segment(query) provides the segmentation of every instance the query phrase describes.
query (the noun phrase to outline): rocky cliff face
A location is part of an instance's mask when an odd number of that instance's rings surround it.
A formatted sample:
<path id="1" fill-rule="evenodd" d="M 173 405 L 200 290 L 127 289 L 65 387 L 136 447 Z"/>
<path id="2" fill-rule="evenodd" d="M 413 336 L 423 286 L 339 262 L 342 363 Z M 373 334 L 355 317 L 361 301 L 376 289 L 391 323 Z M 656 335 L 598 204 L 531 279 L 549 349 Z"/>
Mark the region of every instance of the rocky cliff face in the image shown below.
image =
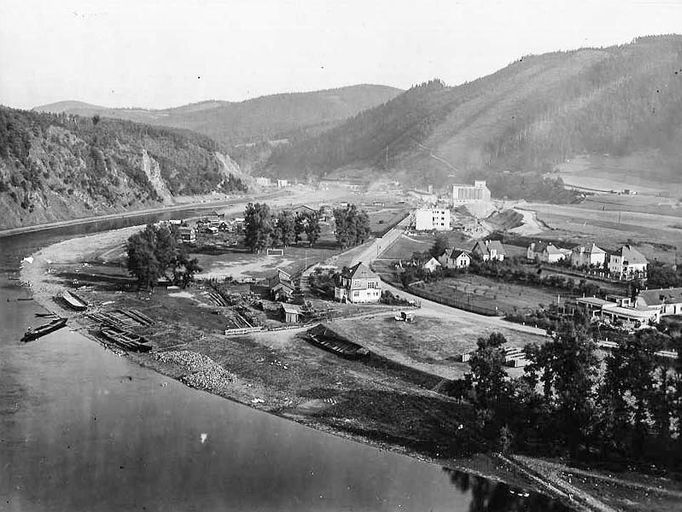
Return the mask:
<path id="1" fill-rule="evenodd" d="M 238 168 L 209 138 L 190 133 L 107 119 L 85 118 L 65 114 L 53 115 L 0 108 L 0 229 L 121 211 L 172 203 L 175 196 L 246 190 Z"/>

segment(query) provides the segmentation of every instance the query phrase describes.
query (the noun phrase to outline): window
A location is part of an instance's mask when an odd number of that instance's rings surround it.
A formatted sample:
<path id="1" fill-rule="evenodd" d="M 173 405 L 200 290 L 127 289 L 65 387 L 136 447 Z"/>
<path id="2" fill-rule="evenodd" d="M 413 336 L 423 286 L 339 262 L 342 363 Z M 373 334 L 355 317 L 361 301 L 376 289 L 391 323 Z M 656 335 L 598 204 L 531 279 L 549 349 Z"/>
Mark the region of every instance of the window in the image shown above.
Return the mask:
<path id="1" fill-rule="evenodd" d="M 359 291 L 354 291 L 353 294 L 354 297 L 359 297 Z"/>

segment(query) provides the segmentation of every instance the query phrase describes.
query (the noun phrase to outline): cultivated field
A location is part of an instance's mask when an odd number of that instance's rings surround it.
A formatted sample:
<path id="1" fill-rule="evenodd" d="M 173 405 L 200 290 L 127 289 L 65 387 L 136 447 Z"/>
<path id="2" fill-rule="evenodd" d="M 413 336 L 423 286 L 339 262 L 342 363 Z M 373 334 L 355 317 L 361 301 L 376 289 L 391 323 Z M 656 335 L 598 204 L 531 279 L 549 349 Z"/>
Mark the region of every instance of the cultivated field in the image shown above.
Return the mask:
<path id="1" fill-rule="evenodd" d="M 496 308 L 505 313 L 512 313 L 518 311 L 538 309 L 540 304 L 545 306 L 557 301 L 558 294 L 566 299 L 563 293 L 547 288 L 527 286 L 499 281 L 486 277 L 468 274 L 460 278 L 448 278 L 418 286 L 433 294 L 446 298 L 452 298 L 483 307 Z"/>

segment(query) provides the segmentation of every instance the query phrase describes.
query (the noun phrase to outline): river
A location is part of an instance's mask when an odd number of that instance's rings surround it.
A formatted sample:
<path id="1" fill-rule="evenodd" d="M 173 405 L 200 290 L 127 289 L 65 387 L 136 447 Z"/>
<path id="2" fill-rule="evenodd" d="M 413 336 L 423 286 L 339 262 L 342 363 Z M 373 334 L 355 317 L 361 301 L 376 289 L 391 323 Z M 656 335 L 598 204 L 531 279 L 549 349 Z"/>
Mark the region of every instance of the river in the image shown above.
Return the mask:
<path id="1" fill-rule="evenodd" d="M 43 321 L 34 315 L 45 311 L 33 301 L 18 301 L 29 293 L 9 276 L 18 272 L 21 259 L 40 248 L 74 235 L 159 219 L 163 214 L 140 218 L 110 221 L 0 238 L 0 500 L 0 510 L 17 511 L 216 511 L 221 510 L 270 511 L 366 511 L 425 510 L 442 511 L 565 510 L 557 503 L 535 493 L 525 498 L 507 486 L 337 437 L 190 388 L 111 353 L 76 332 L 64 329 L 25 345 L 18 341 L 27 327 Z M 176 217 L 196 215 L 194 210 L 172 214 Z"/>

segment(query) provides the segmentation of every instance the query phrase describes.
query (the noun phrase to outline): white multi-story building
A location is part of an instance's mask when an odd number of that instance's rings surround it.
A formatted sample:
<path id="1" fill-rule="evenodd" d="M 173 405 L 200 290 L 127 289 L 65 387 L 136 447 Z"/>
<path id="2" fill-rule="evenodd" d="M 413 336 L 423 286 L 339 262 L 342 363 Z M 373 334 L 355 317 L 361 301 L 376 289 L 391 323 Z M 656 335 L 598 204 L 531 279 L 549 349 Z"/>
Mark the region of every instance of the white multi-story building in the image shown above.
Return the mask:
<path id="1" fill-rule="evenodd" d="M 491 193 L 486 184 L 486 180 L 475 180 L 473 186 L 469 185 L 455 184 L 452 189 L 452 196 L 453 204 L 464 204 L 474 202 L 489 202 L 491 199 Z"/>
<path id="2" fill-rule="evenodd" d="M 414 218 L 414 223 L 416 231 L 432 231 L 430 230 L 445 231 L 451 229 L 451 214 L 449 209 L 429 208 L 415 209 Z"/>

